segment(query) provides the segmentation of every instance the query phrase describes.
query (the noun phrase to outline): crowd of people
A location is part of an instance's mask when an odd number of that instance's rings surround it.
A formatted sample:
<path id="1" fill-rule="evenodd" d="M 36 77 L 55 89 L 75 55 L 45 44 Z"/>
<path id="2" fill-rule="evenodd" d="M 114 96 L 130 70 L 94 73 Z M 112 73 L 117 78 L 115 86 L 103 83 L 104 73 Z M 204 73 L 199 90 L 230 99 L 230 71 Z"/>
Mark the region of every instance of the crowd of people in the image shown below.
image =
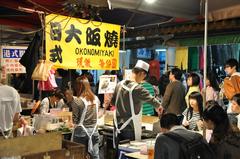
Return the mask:
<path id="1" fill-rule="evenodd" d="M 225 65 L 225 69 L 227 76 L 224 80 L 221 86 L 217 83 L 217 79 L 213 72 L 207 73 L 206 90 L 200 88 L 200 76 L 196 73 L 190 73 L 187 79 L 187 92 L 183 93 L 184 95 L 175 92 L 184 92 L 184 87 L 180 79 L 180 73 L 176 73 L 175 70 L 181 71 L 176 69 L 171 70 L 169 76 L 170 82 L 167 86 L 163 98 L 162 104 L 166 113 L 160 118 L 161 133 L 157 138 L 155 146 L 155 159 L 159 159 L 190 158 L 191 152 L 187 154 L 190 156 L 184 156 L 184 152 L 181 143 L 185 142 L 172 137 L 172 133 L 180 136 L 189 142 L 197 138 L 196 133 L 203 132 L 208 142 L 202 142 L 202 145 L 207 144 L 209 148 L 209 150 L 204 149 L 201 155 L 201 146 L 195 151 L 199 153 L 199 158 L 236 159 L 239 158 L 238 152 L 240 149 L 239 113 L 240 95 L 240 78 L 238 70 L 239 64 L 236 59 L 229 59 Z M 222 101 L 224 96 L 229 103 L 225 106 Z M 185 97 L 186 109 L 179 109 L 184 106 L 183 102 Z M 177 84 L 176 79 L 178 79 L 178 87 Z M 205 152 L 208 156 L 204 156 Z M 179 95 L 177 98 L 175 94 Z M 172 103 L 175 99 L 176 101 Z M 180 118 L 179 116 L 184 116 Z"/>
<path id="2" fill-rule="evenodd" d="M 168 72 L 168 77 L 169 81 L 165 79 L 168 83 L 161 84 L 154 76 L 147 77 L 149 69 L 149 64 L 141 60 L 138 61 L 132 71 L 131 79 L 119 81 L 113 94 L 104 95 L 105 100 L 100 100 L 101 96 L 93 89 L 92 78 L 89 74 L 84 74 L 76 78 L 74 85 L 74 89 L 67 87 L 61 90 L 57 89 L 41 100 L 38 113 L 43 114 L 48 114 L 51 108 L 62 108 L 67 107 L 73 114 L 73 122 L 74 128 L 72 140 L 84 144 L 88 147 L 87 150 L 92 158 L 99 159 L 99 135 L 97 129 L 98 110 L 101 106 L 109 110 L 109 105 L 115 107 L 114 122 L 114 138 L 116 148 L 120 140 L 140 140 L 142 130 L 141 123 L 142 115 L 154 115 L 160 117 L 160 133 L 156 139 L 154 159 L 171 159 L 180 158 L 182 148 L 178 141 L 171 137 L 171 133 L 176 134 L 190 141 L 195 138 L 199 137 L 199 132 L 205 132 L 210 135 L 208 143 L 203 139 L 203 143 L 209 146 L 215 157 L 225 159 L 237 159 L 240 148 L 240 138 L 239 134 L 240 124 L 240 73 L 238 71 L 239 64 L 237 60 L 233 59 L 229 59 L 225 65 L 225 70 L 228 76 L 225 78 L 221 88 L 219 86 L 213 72 L 207 73 L 206 89 L 202 89 L 202 80 L 199 74 L 194 72 L 189 73 L 186 79 L 187 86 L 184 85 L 182 70 L 174 68 Z M 5 138 L 11 136 L 12 123 L 18 121 L 21 110 L 20 103 L 20 97 L 15 89 L 0 83 L 0 98 L 3 105 L 0 107 L 1 117 L 0 127 L 1 135 Z M 222 93 L 229 102 L 228 106 L 222 105 Z M 235 120 L 230 120 L 228 115 L 229 111 Z"/>

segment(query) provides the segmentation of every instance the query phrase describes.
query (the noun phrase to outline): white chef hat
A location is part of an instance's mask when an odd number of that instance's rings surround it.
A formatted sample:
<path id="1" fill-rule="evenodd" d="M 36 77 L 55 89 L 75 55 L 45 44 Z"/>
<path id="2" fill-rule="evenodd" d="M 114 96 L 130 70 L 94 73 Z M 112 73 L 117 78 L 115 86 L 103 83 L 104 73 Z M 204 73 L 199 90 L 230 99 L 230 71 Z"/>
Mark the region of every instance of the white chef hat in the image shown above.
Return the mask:
<path id="1" fill-rule="evenodd" d="M 134 68 L 140 68 L 146 71 L 147 73 L 149 69 L 149 64 L 145 62 L 142 60 L 138 60 Z"/>

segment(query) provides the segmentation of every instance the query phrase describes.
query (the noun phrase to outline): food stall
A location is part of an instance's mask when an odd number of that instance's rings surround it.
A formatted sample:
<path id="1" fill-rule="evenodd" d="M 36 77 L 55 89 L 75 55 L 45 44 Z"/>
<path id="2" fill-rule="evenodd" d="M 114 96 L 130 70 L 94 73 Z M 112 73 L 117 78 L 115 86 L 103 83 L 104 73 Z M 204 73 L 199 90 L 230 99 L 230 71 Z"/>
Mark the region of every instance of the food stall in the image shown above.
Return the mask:
<path id="1" fill-rule="evenodd" d="M 131 157 L 136 158 L 140 157 L 140 159 L 143 158 L 143 159 L 148 157 L 148 153 L 147 148 L 150 144 L 152 146 L 154 145 L 157 134 L 160 130 L 159 118 L 154 116 L 149 116 L 143 115 L 142 118 L 142 141 L 131 141 L 127 140 L 120 143 L 119 147 L 118 152 L 116 152 L 114 148 L 113 147 L 113 128 L 114 130 L 113 123 L 113 111 L 107 111 L 104 116 L 100 119 L 99 130 L 100 134 L 103 135 L 103 141 L 105 144 L 104 151 L 104 155 L 106 159 L 110 158 L 114 158 L 114 155 L 117 153 L 119 157 L 120 159 L 124 159 L 127 157 Z"/>
<path id="2" fill-rule="evenodd" d="M 10 157 L 19 158 L 34 159 L 43 158 L 47 157 L 48 159 L 52 158 L 67 159 L 74 158 L 72 157 L 79 159 L 84 159 L 87 155 L 85 151 L 85 146 L 75 143 L 68 141 L 62 139 L 62 135 L 58 132 L 53 132 L 55 133 L 50 133 L 40 134 L 32 136 L 24 136 L 15 138 L 11 138 L 7 140 L 1 140 L 0 149 L 0 157 Z"/>

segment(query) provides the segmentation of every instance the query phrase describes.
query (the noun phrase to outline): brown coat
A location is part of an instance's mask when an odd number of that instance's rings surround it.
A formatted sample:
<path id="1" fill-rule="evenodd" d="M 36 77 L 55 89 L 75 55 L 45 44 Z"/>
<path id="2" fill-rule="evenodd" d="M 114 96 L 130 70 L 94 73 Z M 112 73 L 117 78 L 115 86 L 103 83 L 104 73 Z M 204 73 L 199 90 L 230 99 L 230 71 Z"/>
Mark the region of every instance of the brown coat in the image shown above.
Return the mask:
<path id="1" fill-rule="evenodd" d="M 226 99 L 231 100 L 235 94 L 240 93 L 240 74 L 235 74 L 237 75 L 232 75 L 230 78 L 228 77 L 227 76 L 224 80 L 223 89 L 224 87 L 224 95 L 228 98 Z"/>
<path id="2" fill-rule="evenodd" d="M 182 114 L 186 107 L 185 96 L 185 88 L 181 82 L 179 81 L 173 81 L 175 82 L 170 82 L 167 86 L 166 90 L 164 94 L 162 105 L 166 112 L 169 113 L 173 113 L 177 115 Z"/>

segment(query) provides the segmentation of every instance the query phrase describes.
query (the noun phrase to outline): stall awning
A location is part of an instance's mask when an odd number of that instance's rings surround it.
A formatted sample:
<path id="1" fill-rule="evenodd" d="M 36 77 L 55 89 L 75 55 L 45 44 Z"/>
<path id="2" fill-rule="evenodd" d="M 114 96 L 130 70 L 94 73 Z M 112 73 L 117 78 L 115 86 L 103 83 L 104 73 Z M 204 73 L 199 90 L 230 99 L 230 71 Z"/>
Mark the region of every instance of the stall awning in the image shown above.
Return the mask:
<path id="1" fill-rule="evenodd" d="M 238 35 L 228 35 L 218 36 L 208 37 L 208 45 L 216 45 L 227 44 L 240 43 L 240 34 Z M 176 44 L 180 46 L 202 46 L 204 41 L 203 37 L 201 38 L 196 38 L 184 39 L 176 40 Z"/>
<path id="2" fill-rule="evenodd" d="M 176 0 L 172 1 L 166 0 L 161 0 L 157 1 L 152 4 L 149 4 L 143 0 L 128 0 L 130 1 L 122 0 L 110 0 L 112 8 L 123 8 L 140 11 L 147 12 L 155 14 L 167 16 L 174 17 L 193 19 L 203 15 L 204 11 L 204 0 Z M 225 19 L 239 17 L 240 15 L 239 9 L 240 5 L 240 1 L 238 0 L 210 0 L 209 3 L 209 21 L 212 21 Z"/>

